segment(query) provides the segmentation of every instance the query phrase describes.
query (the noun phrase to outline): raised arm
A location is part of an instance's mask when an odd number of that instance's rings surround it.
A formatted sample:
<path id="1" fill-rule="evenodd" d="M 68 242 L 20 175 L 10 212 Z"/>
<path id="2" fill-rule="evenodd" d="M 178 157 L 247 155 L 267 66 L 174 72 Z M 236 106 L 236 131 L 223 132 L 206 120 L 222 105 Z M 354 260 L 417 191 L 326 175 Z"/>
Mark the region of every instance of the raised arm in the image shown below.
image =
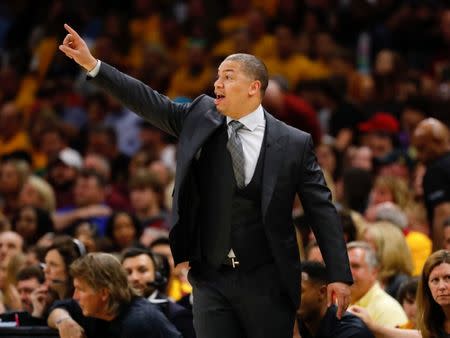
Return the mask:
<path id="1" fill-rule="evenodd" d="M 165 96 L 155 91 L 151 88 L 140 81 L 129 76 L 123 73 L 111 66 L 96 59 L 89 50 L 86 43 L 74 29 L 66 24 L 64 26 L 68 33 L 59 48 L 64 54 L 76 62 L 90 74 L 92 83 L 103 89 L 119 100 L 130 109 L 157 127 L 177 138 L 181 132 L 182 126 L 185 118 L 190 109 L 195 104 L 179 104 L 175 103 Z"/>

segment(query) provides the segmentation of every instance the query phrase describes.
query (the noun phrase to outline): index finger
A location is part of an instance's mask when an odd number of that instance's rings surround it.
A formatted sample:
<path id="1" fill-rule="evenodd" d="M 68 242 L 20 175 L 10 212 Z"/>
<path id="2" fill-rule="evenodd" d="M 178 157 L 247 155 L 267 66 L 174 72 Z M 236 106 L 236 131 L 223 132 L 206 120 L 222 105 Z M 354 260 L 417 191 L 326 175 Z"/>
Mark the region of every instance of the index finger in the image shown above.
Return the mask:
<path id="1" fill-rule="evenodd" d="M 338 304 L 341 308 L 341 313 L 343 314 L 347 309 L 350 303 L 350 298 L 347 296 L 344 295 L 340 297 L 339 304 Z"/>
<path id="2" fill-rule="evenodd" d="M 337 307 L 338 307 L 337 311 L 337 315 L 336 315 L 338 319 L 341 319 L 342 315 L 345 311 L 347 309 L 343 308 L 345 307 L 344 301 L 340 301 L 338 297 L 337 302 Z"/>
<path id="3" fill-rule="evenodd" d="M 76 31 L 67 24 L 65 22 L 64 27 L 65 29 L 76 38 L 78 39 L 82 39 L 81 38 Z"/>

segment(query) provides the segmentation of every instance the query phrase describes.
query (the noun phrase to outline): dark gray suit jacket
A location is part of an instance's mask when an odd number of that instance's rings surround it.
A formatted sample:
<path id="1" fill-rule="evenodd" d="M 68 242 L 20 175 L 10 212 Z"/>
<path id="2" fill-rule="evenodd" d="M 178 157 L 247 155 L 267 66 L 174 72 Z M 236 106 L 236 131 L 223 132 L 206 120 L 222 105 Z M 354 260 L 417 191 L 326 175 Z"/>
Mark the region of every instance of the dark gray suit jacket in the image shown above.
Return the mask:
<path id="1" fill-rule="evenodd" d="M 292 208 L 295 195 L 298 194 L 324 257 L 330 282 L 337 281 L 351 283 L 352 279 L 343 234 L 336 211 L 331 202 L 331 194 L 325 183 L 321 169 L 317 163 L 313 148 L 311 136 L 282 122 L 265 112 L 266 124 L 266 151 L 263 170 L 261 205 L 263 223 L 272 253 L 279 270 L 281 280 L 294 306 L 298 307 L 300 287 L 300 275 L 301 271 L 298 247 L 294 227 L 292 223 Z M 176 175 L 173 199 L 172 229 L 170 235 L 171 247 L 175 262 L 189 261 L 194 257 L 199 237 L 196 221 L 198 198 L 195 181 L 192 173 L 195 156 L 209 136 L 224 122 L 224 117 L 216 109 L 212 98 L 203 94 L 188 104 L 177 104 L 137 80 L 126 75 L 102 62 L 99 74 L 91 81 L 122 101 L 127 107 L 164 131 L 178 138 Z"/>

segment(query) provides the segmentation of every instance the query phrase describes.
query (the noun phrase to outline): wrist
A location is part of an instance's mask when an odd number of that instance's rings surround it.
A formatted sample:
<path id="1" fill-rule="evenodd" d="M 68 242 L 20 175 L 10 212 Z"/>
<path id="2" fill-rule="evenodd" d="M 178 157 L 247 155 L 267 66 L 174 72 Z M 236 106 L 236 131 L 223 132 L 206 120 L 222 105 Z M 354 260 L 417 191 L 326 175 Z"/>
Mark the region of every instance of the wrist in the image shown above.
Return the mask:
<path id="1" fill-rule="evenodd" d="M 55 324 L 56 328 L 59 328 L 60 324 L 61 324 L 66 321 L 72 319 L 70 316 L 64 316 L 66 317 L 59 318 L 59 319 L 55 321 Z"/>
<path id="2" fill-rule="evenodd" d="M 88 73 L 92 71 L 96 66 L 98 62 L 98 60 L 94 58 L 93 59 L 85 68 L 86 69 Z"/>
<path id="3" fill-rule="evenodd" d="M 41 313 L 42 312 L 37 311 L 33 311 L 31 315 L 32 317 L 37 318 L 41 318 L 43 317 Z"/>
<path id="4" fill-rule="evenodd" d="M 37 306 L 33 306 L 32 317 L 41 318 L 43 317 L 43 307 Z"/>

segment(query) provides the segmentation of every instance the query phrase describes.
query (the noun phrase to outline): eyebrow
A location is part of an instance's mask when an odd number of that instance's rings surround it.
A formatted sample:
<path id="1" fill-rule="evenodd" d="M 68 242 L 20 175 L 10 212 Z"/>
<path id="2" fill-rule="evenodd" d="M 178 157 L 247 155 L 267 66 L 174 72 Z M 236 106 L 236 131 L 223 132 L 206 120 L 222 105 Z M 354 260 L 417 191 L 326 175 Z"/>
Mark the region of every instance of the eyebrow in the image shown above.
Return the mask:
<path id="1" fill-rule="evenodd" d="M 218 73 L 234 72 L 236 71 L 233 69 L 225 69 L 222 71 L 219 70 Z"/>

